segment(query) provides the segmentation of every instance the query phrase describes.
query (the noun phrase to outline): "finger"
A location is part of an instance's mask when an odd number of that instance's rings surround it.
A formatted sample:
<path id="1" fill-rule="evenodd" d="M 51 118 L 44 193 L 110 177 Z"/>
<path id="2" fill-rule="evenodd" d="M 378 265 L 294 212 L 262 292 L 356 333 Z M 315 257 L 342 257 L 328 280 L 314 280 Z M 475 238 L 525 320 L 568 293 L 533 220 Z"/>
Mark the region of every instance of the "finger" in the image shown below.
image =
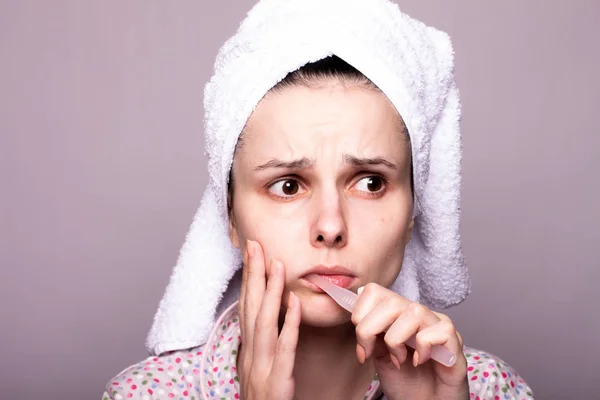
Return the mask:
<path id="1" fill-rule="evenodd" d="M 395 347 L 393 353 L 385 342 L 385 333 L 377 336 L 376 342 L 372 357 L 379 369 L 383 366 L 387 368 L 394 368 L 399 370 L 407 358 L 408 356 L 408 347 L 404 344 L 400 344 Z"/>
<path id="2" fill-rule="evenodd" d="M 377 307 L 379 303 L 388 303 L 389 305 L 382 308 L 387 317 L 394 319 L 410 306 L 413 302 L 382 286 L 374 283 L 369 283 L 361 289 L 351 318 L 353 323 L 358 327 L 365 318 L 372 313 L 373 309 Z M 360 340 L 357 349 L 357 356 L 361 363 L 364 358 L 368 358 L 372 352 L 374 341 L 373 335 L 383 332 L 389 327 L 393 320 L 389 321 L 385 320 L 379 324 L 375 324 L 371 322 L 366 322 L 362 328 L 364 333 L 362 337 L 366 339 L 365 345 L 368 348 L 363 348 Z M 357 331 L 357 335 L 361 335 L 361 332 Z M 379 311 L 374 314 L 378 315 Z"/>
<path id="3" fill-rule="evenodd" d="M 446 320 L 452 322 L 451 318 L 448 315 L 441 313 L 433 311 L 440 320 Z M 463 346 L 464 340 L 460 332 L 456 331 L 455 330 L 458 339 L 461 351 Z"/>
<path id="4" fill-rule="evenodd" d="M 433 311 L 432 311 L 440 320 L 444 320 L 452 322 L 451 318 L 448 315 L 441 313 Z M 458 339 L 461 350 L 462 352 L 462 349 L 464 341 L 462 336 L 459 331 L 455 331 Z"/>
<path id="5" fill-rule="evenodd" d="M 374 283 L 369 283 L 361 289 L 352 313 L 351 320 L 354 325 L 358 325 L 365 316 L 378 304 L 387 297 L 398 296 L 398 295 L 379 285 Z"/>
<path id="6" fill-rule="evenodd" d="M 287 310 L 282 330 L 277 343 L 275 358 L 273 364 L 273 377 L 275 381 L 288 380 L 293 378 L 293 373 L 299 332 L 299 328 L 301 320 L 301 305 L 297 296 L 292 292 L 290 293 Z"/>
<path id="7" fill-rule="evenodd" d="M 248 281 L 250 268 L 250 254 L 254 255 L 256 251 L 256 244 L 248 239 L 244 251 L 244 259 L 242 273 L 242 281 L 240 294 L 240 298 L 238 305 L 242 343 L 239 350 L 238 366 L 240 367 L 239 375 L 242 380 L 242 387 L 247 387 L 247 383 L 250 377 L 250 371 L 252 363 L 252 347 L 253 328 L 248 329 L 247 324 L 249 322 L 246 316 L 248 310 L 246 306 L 247 304 Z"/>
<path id="8" fill-rule="evenodd" d="M 246 360 L 251 363 L 253 359 L 253 349 L 256 321 L 263 299 L 265 292 L 265 268 L 264 255 L 262 248 L 258 242 L 251 241 L 248 250 L 249 255 L 247 269 L 247 278 L 245 286 L 245 295 L 243 308 L 245 337 L 242 338 L 242 343 L 247 343 L 246 354 Z"/>
<path id="9" fill-rule="evenodd" d="M 450 317 L 445 314 L 431 310 L 440 320 L 444 320 L 451 321 Z"/>
<path id="10" fill-rule="evenodd" d="M 373 353 L 376 341 L 378 335 L 385 332 L 394 322 L 399 316 L 401 308 L 391 299 L 384 299 L 374 306 L 361 320 L 356 326 L 356 336 L 358 344 L 364 349 L 364 357 L 369 358 Z"/>
<path id="11" fill-rule="evenodd" d="M 238 312 L 240 320 L 240 325 L 242 337 L 244 337 L 245 333 L 245 327 L 244 308 L 246 288 L 247 284 L 248 268 L 248 257 L 249 259 L 248 250 L 251 245 L 249 240 L 246 240 L 246 244 L 243 250 L 242 280 L 239 300 L 238 305 Z"/>
<path id="12" fill-rule="evenodd" d="M 432 350 L 433 346 L 443 346 L 455 354 L 460 354 L 461 348 L 456 331 L 452 322 L 447 320 L 442 320 L 422 330 L 416 335 L 415 339 L 418 355 L 418 361 L 413 363 L 414 366 L 426 363 L 431 357 Z"/>
<path id="13" fill-rule="evenodd" d="M 433 312 L 423 305 L 416 303 L 411 303 L 397 319 L 392 324 L 385 335 L 384 340 L 390 351 L 398 360 L 401 364 L 405 362 L 407 353 L 406 345 L 413 342 L 413 337 L 420 331 L 441 321 Z M 419 354 L 413 355 L 418 361 Z M 418 353 L 418 347 L 415 352 Z"/>
<path id="14" fill-rule="evenodd" d="M 248 239 L 246 240 L 245 247 L 243 250 L 242 280 L 240 293 L 240 297 L 238 303 L 238 313 L 240 321 L 240 326 L 242 341 L 244 344 L 246 332 L 244 310 L 246 288 L 247 284 L 248 266 L 248 250 L 251 245 Z M 248 371 L 247 367 L 248 365 L 247 361 L 248 359 L 245 355 L 247 346 L 243 346 L 243 344 L 240 347 L 237 363 L 241 370 L 239 374 L 241 379 L 244 381 L 248 378 L 246 373 L 242 372 L 245 370 Z M 245 382 L 241 386 L 246 387 Z"/>
<path id="15" fill-rule="evenodd" d="M 285 272 L 283 264 L 274 259 L 271 263 L 269 278 L 264 296 L 256 321 L 254 337 L 254 362 L 260 367 L 270 369 L 275 352 L 278 336 L 278 325 L 281 302 L 285 282 Z"/>
<path id="16" fill-rule="evenodd" d="M 372 360 L 376 370 L 379 375 L 384 374 L 394 373 L 401 368 L 396 359 L 392 356 L 387 347 L 383 339 L 383 334 L 377 336 L 374 349 L 373 348 Z"/>

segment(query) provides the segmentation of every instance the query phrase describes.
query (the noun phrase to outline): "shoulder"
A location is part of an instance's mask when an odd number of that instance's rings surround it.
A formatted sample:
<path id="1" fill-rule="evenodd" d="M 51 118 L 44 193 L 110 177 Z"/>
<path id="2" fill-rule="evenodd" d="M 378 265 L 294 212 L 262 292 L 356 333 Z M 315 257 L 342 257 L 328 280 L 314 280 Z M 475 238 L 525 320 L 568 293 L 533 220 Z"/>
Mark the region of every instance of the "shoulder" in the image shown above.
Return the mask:
<path id="1" fill-rule="evenodd" d="M 467 360 L 469 385 L 471 394 L 471 399 L 482 400 L 493 399 L 528 400 L 533 399 L 532 390 L 522 377 L 509 365 L 501 359 L 493 354 L 465 346 L 464 351 Z"/>
<path id="2" fill-rule="evenodd" d="M 136 399 L 149 399 L 164 400 L 183 397 L 190 399 L 194 397 L 199 398 L 201 375 L 200 367 L 203 350 L 203 346 L 185 350 L 166 353 L 160 356 L 150 357 L 125 369 L 107 382 L 102 400 L 119 400 L 131 398 Z"/>

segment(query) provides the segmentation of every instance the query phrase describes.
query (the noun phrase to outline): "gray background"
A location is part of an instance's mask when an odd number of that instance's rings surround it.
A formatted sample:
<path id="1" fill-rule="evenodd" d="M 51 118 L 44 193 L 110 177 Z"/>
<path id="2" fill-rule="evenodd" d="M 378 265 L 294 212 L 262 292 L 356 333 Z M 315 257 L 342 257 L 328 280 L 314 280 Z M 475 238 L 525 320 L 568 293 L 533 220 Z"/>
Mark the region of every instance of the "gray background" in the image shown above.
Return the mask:
<path id="1" fill-rule="evenodd" d="M 99 399 L 105 382 L 125 367 L 145 357 L 144 338 L 206 181 L 202 131 L 202 90 L 219 47 L 230 36 L 254 1 L 34 1 L 0 0 L 0 266 L 0 399 Z M 452 34 L 457 54 L 457 77 L 463 98 L 464 170 L 463 226 L 464 246 L 473 276 L 474 291 L 465 303 L 449 311 L 469 345 L 497 353 L 518 370 L 533 387 L 538 399 L 596 398 L 600 327 L 598 314 L 600 267 L 598 257 L 600 138 L 597 122 L 600 85 L 600 1 L 555 1 L 403 0 L 403 11 Z"/>

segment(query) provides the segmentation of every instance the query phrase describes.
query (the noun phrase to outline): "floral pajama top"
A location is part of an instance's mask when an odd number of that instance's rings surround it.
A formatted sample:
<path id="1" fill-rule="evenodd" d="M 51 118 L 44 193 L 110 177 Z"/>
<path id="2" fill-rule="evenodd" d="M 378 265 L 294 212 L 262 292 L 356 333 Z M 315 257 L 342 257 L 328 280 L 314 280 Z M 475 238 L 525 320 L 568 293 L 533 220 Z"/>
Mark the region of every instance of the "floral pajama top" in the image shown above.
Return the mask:
<path id="1" fill-rule="evenodd" d="M 190 349 L 169 352 L 157 357 L 150 357 L 124 370 L 107 383 L 102 400 L 122 400 L 126 399 L 149 400 L 200 400 L 207 399 L 214 400 L 239 399 L 239 380 L 236 368 L 237 353 L 241 342 L 241 334 L 237 308 L 235 304 L 222 314 L 206 344 Z M 464 351 L 468 364 L 468 375 L 470 390 L 470 399 L 475 400 L 533 400 L 532 391 L 525 381 L 506 363 L 493 355 L 464 346 Z M 364 396 L 364 400 L 385 399 L 376 375 Z"/>

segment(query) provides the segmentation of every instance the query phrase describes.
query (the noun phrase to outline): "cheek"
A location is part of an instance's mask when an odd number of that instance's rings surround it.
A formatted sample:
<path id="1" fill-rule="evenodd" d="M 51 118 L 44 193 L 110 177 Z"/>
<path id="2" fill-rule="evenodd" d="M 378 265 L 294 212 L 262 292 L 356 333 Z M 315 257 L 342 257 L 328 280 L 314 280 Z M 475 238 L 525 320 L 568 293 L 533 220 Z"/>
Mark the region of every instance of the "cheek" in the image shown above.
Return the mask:
<path id="1" fill-rule="evenodd" d="M 295 256 L 301 253 L 303 245 L 308 238 L 306 221 L 300 209 L 293 213 L 278 211 L 278 206 L 263 200 L 259 201 L 247 201 L 236 208 L 236 224 L 238 235 L 241 241 L 250 240 L 258 241 L 264 249 L 266 263 L 273 258 L 282 261 L 288 270 L 294 267 L 293 261 Z"/>
<path id="2" fill-rule="evenodd" d="M 404 252 L 404 245 L 407 236 L 405 227 L 400 223 L 393 220 L 387 220 L 384 218 L 379 221 L 368 229 L 362 229 L 362 236 L 361 241 L 366 242 L 370 242 L 370 246 L 374 249 L 381 259 L 396 259 L 401 258 Z M 367 226 L 364 223 L 362 227 Z"/>
<path id="3" fill-rule="evenodd" d="M 374 216 L 374 212 L 369 214 L 360 214 L 360 218 L 355 219 L 355 225 L 361 228 L 354 231 L 355 242 L 360 248 L 357 254 L 368 255 L 364 259 L 369 269 L 370 278 L 382 285 L 388 287 L 392 284 L 400 272 L 405 250 L 405 244 L 408 238 L 408 223 L 407 218 L 403 213 L 399 215 L 394 215 L 390 214 Z"/>

